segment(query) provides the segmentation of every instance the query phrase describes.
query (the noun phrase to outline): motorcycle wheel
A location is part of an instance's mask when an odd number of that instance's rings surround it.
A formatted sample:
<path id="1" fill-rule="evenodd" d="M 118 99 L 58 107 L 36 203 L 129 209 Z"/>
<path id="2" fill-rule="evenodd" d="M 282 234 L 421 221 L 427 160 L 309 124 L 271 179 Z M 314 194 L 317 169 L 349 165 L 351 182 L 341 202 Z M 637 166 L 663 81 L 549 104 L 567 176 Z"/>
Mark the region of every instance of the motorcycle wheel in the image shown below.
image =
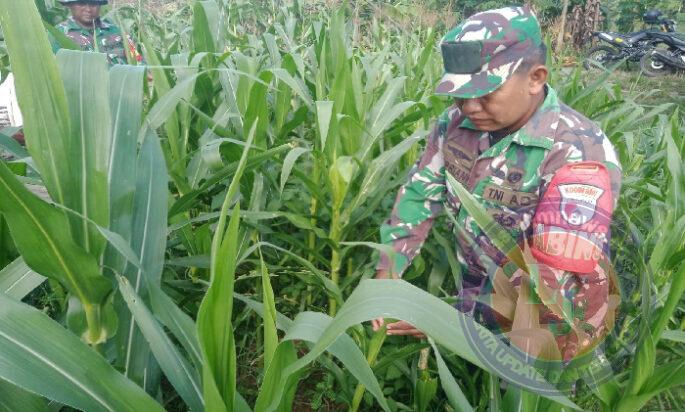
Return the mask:
<path id="1" fill-rule="evenodd" d="M 606 65 L 607 62 L 614 60 L 617 53 L 616 49 L 609 46 L 603 45 L 597 45 L 589 49 L 587 56 L 583 64 L 586 70 L 598 69 L 597 64 Z"/>
<path id="2" fill-rule="evenodd" d="M 666 75 L 672 72 L 671 67 L 662 62 L 658 61 L 652 59 L 652 53 L 647 52 L 641 59 L 640 62 L 640 67 L 643 74 L 648 77 L 656 77 Z"/>

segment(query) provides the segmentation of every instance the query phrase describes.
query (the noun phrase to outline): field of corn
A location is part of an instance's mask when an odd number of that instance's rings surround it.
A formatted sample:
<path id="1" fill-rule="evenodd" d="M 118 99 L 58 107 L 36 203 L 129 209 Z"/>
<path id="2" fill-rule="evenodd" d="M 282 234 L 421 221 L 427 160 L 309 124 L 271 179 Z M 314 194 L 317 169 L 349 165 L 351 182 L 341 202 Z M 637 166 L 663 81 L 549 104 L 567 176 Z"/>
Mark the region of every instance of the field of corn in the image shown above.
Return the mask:
<path id="1" fill-rule="evenodd" d="M 389 215 L 397 189 L 418 157 L 433 120 L 450 102 L 431 94 L 443 70 L 437 43 L 444 30 L 394 6 L 381 16 L 349 5 L 331 9 L 324 4 L 214 0 L 189 2 L 162 16 L 131 6 L 118 7 L 110 14 L 141 46 L 147 66 L 116 66 L 108 70 L 104 55 L 67 50 L 52 54 L 39 10 L 32 1 L 0 0 L 1 66 L 13 72 L 24 118 L 25 148 L 15 143 L 6 132 L 0 135 L 0 149 L 13 158 L 0 163 L 0 411 L 393 411 L 672 411 L 685 409 L 685 122 L 683 77 L 652 81 L 609 72 L 588 76 L 579 68 L 561 66 L 559 55 L 550 61 L 551 81 L 563 101 L 599 123 L 616 148 L 625 178 L 612 229 L 612 259 L 620 284 L 621 301 L 615 327 L 592 364 L 602 370 L 567 368 L 575 374 L 556 390 L 522 389 L 475 355 L 458 323 L 453 297 L 460 274 L 445 217 L 438 222 L 422 253 L 401 280 L 372 280 L 379 250 L 379 226 Z M 430 337 L 422 340 L 373 332 L 368 321 L 378 317 L 409 320 Z M 50 201 L 37 198 L 26 187 L 46 186 Z"/>

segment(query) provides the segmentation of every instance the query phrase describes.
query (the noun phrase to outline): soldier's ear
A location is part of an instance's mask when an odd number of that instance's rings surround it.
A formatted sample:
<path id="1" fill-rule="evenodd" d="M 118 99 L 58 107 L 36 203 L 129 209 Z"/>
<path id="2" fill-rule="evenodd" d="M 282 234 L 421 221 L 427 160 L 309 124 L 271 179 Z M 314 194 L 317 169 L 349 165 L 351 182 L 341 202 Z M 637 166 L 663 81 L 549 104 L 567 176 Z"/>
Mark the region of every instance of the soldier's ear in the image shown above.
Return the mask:
<path id="1" fill-rule="evenodd" d="M 535 95 L 542 92 L 547 81 L 548 76 L 549 72 L 546 66 L 541 64 L 537 64 L 529 72 L 528 81 L 529 79 L 529 91 L 531 95 Z"/>

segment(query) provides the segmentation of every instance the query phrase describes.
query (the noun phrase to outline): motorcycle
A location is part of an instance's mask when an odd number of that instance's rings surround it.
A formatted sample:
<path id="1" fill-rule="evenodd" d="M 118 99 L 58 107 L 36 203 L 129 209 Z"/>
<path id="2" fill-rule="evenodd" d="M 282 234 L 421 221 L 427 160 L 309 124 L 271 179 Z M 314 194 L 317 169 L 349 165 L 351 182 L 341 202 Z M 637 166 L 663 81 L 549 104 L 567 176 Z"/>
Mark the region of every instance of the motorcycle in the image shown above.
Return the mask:
<path id="1" fill-rule="evenodd" d="M 671 73 L 678 70 L 685 71 L 685 36 L 676 34 L 665 34 L 660 36 L 662 37 L 662 41 L 668 48 L 657 48 L 642 56 L 640 63 L 640 67 L 642 71 L 646 76 L 651 77 L 659 76 Z"/>
<path id="2" fill-rule="evenodd" d="M 595 62 L 605 66 L 625 60 L 635 62 L 639 62 L 641 58 L 657 44 L 647 31 L 642 31 L 627 35 L 614 32 L 593 32 L 593 36 L 602 41 L 609 44 L 599 44 L 591 48 L 588 52 L 584 65 L 587 70 L 592 69 Z"/>
<path id="3" fill-rule="evenodd" d="M 658 45 L 663 42 L 663 35 L 675 32 L 676 28 L 675 21 L 664 18 L 657 20 L 647 19 L 645 15 L 645 23 L 649 24 L 650 28 L 641 31 L 628 34 L 623 34 L 616 32 L 609 32 L 595 31 L 591 34 L 600 41 L 608 44 L 597 44 L 588 51 L 587 57 L 584 63 L 584 67 L 589 70 L 598 63 L 602 65 L 617 63 L 624 60 L 639 63 L 641 59 Z M 655 30 L 653 26 L 658 24 L 660 30 Z"/>

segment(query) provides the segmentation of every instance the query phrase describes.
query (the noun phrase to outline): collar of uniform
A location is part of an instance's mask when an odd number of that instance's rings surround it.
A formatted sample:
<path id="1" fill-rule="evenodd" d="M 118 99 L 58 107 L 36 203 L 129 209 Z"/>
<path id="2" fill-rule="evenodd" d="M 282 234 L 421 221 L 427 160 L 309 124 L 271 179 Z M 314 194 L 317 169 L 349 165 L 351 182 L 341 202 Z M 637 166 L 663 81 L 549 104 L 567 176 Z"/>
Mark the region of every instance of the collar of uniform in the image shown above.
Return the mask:
<path id="1" fill-rule="evenodd" d="M 524 126 L 516 132 L 505 137 L 511 137 L 511 142 L 526 146 L 534 146 L 544 148 L 548 150 L 553 147 L 555 128 L 558 123 L 560 111 L 560 107 L 556 91 L 551 86 L 545 85 L 547 96 L 542 104 Z M 465 116 L 458 127 L 463 128 L 478 130 L 472 122 Z"/>
<path id="2" fill-rule="evenodd" d="M 99 18 L 98 20 L 99 24 L 99 27 L 103 29 L 108 29 L 113 25 L 107 21 L 107 20 L 103 18 Z"/>

